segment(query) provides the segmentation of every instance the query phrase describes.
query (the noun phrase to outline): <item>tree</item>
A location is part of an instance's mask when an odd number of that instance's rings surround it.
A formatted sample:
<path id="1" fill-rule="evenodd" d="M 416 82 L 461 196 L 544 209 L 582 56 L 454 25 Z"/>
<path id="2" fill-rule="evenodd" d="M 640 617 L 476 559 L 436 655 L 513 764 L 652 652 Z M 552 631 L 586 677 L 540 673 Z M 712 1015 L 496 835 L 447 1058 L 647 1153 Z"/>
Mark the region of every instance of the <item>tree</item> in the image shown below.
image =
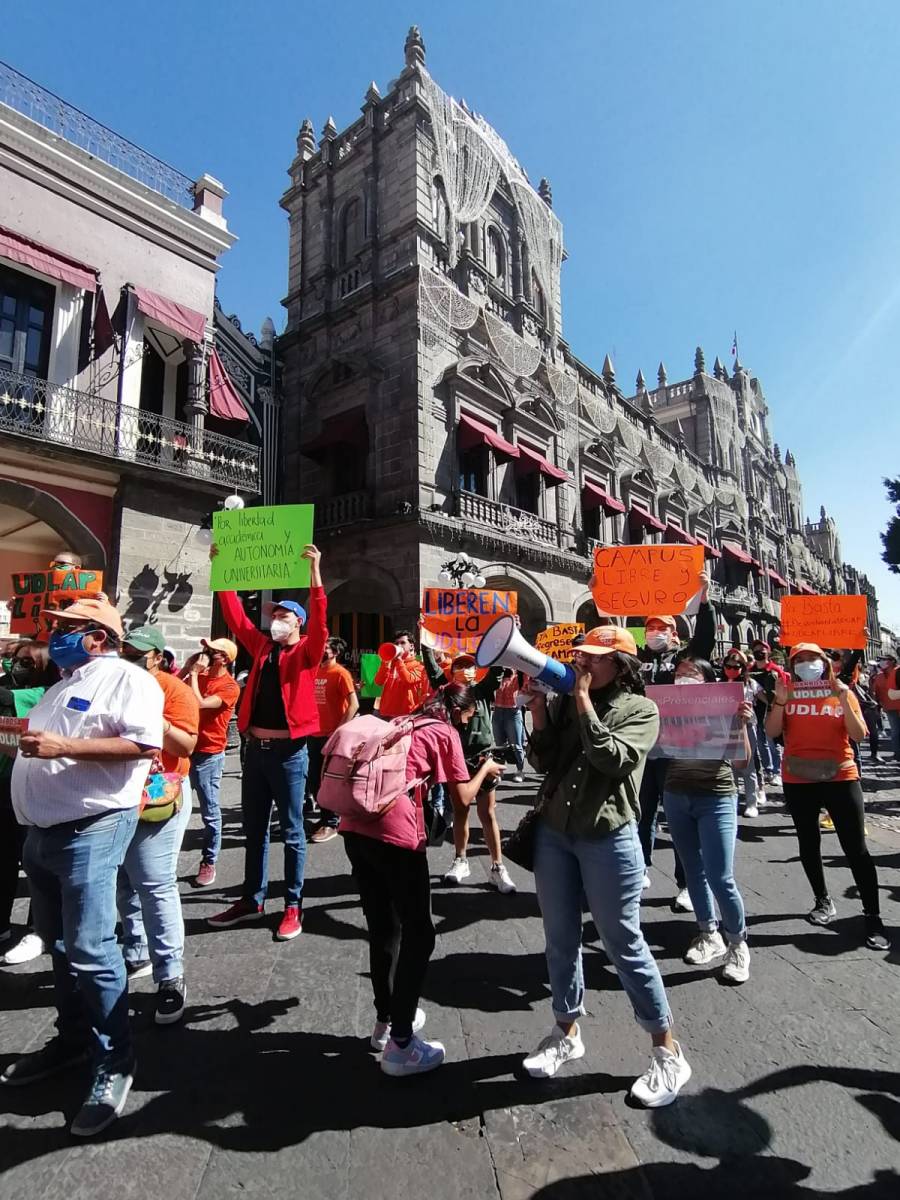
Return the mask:
<path id="1" fill-rule="evenodd" d="M 886 530 L 880 535 L 884 548 L 882 559 L 887 564 L 890 571 L 896 574 L 900 574 L 900 478 L 891 480 L 885 477 L 884 482 L 890 502 L 896 506 L 896 515 L 889 520 Z"/>

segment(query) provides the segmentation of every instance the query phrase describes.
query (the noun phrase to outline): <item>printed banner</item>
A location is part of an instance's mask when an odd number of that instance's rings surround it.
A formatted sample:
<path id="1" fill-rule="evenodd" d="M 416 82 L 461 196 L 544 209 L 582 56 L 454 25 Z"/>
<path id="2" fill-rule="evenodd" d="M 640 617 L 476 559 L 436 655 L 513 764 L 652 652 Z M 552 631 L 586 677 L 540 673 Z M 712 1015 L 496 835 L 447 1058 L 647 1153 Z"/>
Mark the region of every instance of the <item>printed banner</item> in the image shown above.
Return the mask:
<path id="1" fill-rule="evenodd" d="M 562 623 L 549 627 L 537 634 L 535 645 L 538 650 L 559 662 L 572 663 L 574 650 L 572 644 L 573 638 L 585 632 L 584 624 L 578 623 Z"/>
<path id="2" fill-rule="evenodd" d="M 46 638 L 49 631 L 49 619 L 40 617 L 41 609 L 64 608 L 78 599 L 87 597 L 103 590 L 103 572 L 83 569 L 52 568 L 45 571 L 32 571 L 13 573 L 11 615 L 9 631 L 11 635 Z"/>
<path id="3" fill-rule="evenodd" d="M 364 698 L 373 698 L 378 697 L 382 694 L 383 686 L 374 683 L 375 676 L 382 664 L 380 656 L 376 653 L 361 653 L 360 658 L 360 696 Z"/>
<path id="4" fill-rule="evenodd" d="M 28 727 L 28 718 L 0 717 L 0 755 L 11 757 L 15 756 L 18 748 L 20 736 Z"/>
<path id="5" fill-rule="evenodd" d="M 813 716 L 828 715 L 836 718 L 843 716 L 843 707 L 839 705 L 825 709 L 822 703 L 833 695 L 831 681 L 817 681 L 806 683 L 792 681 L 788 700 L 785 707 L 785 714 L 793 716 Z"/>
<path id="6" fill-rule="evenodd" d="M 696 611 L 702 586 L 699 577 L 704 567 L 704 551 L 702 546 L 668 545 L 638 545 L 594 548 L 594 569 L 591 588 L 594 601 L 600 615 L 625 616 L 676 615 Z"/>
<path id="7" fill-rule="evenodd" d="M 213 539 L 218 552 L 211 562 L 210 586 L 212 591 L 253 591 L 271 589 L 309 588 L 310 561 L 300 558 L 305 545 L 313 541 L 314 505 L 292 504 L 217 511 L 213 515 Z"/>
<path id="8" fill-rule="evenodd" d="M 743 725 L 738 711 L 744 702 L 744 688 L 739 682 L 687 685 L 651 685 L 646 688 L 647 697 L 656 702 L 660 715 L 660 732 L 658 740 L 649 757 L 709 760 L 742 760 L 745 756 Z"/>
<path id="9" fill-rule="evenodd" d="M 868 612 L 867 598 L 863 595 L 784 595 L 781 601 L 781 644 L 788 647 L 803 642 L 814 642 L 823 648 L 842 649 L 865 649 L 867 645 L 866 628 Z"/>
<path id="10" fill-rule="evenodd" d="M 437 652 L 446 651 L 452 654 L 465 653 L 474 654 L 482 636 L 494 621 L 501 615 L 514 615 L 517 611 L 517 593 L 484 589 L 486 590 L 429 588 L 424 591 L 422 608 L 423 622 L 423 634 L 430 635 L 422 639 Z"/>

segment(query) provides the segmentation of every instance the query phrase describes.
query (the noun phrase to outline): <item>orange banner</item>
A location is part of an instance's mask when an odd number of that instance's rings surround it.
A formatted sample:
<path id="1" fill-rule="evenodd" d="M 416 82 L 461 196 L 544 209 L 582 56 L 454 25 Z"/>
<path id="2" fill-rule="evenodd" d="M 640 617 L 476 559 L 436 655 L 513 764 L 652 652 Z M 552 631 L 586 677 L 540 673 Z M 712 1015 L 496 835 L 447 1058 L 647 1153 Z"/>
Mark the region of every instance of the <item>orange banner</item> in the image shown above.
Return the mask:
<path id="1" fill-rule="evenodd" d="M 103 572 L 94 570 L 53 568 L 46 571 L 13 573 L 12 578 L 12 595 L 10 633 L 39 638 L 47 636 L 49 626 L 47 620 L 40 617 L 41 609 L 63 608 L 76 600 L 103 590 Z"/>
<path id="2" fill-rule="evenodd" d="M 676 615 L 684 612 L 690 602 L 701 590 L 700 574 L 704 566 L 704 551 L 702 546 L 672 545 L 634 545 L 611 547 L 597 547 L 594 552 L 594 573 L 591 584 L 592 597 L 600 615 L 623 616 Z"/>
<path id="3" fill-rule="evenodd" d="M 867 645 L 866 627 L 868 612 L 867 598 L 863 595 L 785 595 L 781 601 L 781 643 L 785 646 L 793 646 L 801 642 L 813 642 L 826 649 L 865 649 Z"/>
<path id="4" fill-rule="evenodd" d="M 424 590 L 422 607 L 423 623 L 423 641 L 437 652 L 462 653 L 474 654 L 480 640 L 486 630 L 501 615 L 514 615 L 517 611 L 517 593 L 491 590 L 429 588 Z"/>

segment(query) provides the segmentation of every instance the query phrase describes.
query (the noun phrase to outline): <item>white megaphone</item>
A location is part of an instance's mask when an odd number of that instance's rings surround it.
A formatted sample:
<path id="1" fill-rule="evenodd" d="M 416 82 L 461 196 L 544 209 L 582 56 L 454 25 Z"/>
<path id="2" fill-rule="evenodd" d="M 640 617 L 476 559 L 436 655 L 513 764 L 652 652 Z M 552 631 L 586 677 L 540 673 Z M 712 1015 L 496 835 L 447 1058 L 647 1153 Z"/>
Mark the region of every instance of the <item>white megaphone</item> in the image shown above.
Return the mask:
<path id="1" fill-rule="evenodd" d="M 525 640 L 512 616 L 504 615 L 496 619 L 482 637 L 478 645 L 475 656 L 478 667 L 501 666 L 511 668 L 528 676 L 535 690 L 568 694 L 574 689 L 576 676 L 572 667 L 554 660 L 534 647 Z"/>

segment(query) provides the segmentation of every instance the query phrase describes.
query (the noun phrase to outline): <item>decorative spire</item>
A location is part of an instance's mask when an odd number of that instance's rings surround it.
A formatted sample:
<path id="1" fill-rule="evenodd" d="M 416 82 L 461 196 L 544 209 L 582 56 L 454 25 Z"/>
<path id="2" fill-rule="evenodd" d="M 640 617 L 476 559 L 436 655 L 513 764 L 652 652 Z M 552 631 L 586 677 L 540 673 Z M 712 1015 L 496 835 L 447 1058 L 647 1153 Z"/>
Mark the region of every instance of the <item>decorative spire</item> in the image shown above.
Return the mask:
<path id="1" fill-rule="evenodd" d="M 305 118 L 300 127 L 297 137 L 297 146 L 298 156 L 305 161 L 314 155 L 316 150 L 316 143 L 312 124 L 309 118 Z"/>
<path id="2" fill-rule="evenodd" d="M 705 373 L 705 358 L 704 353 L 701 347 L 697 346 L 695 353 L 694 364 L 694 375 L 697 376 Z"/>
<path id="3" fill-rule="evenodd" d="M 787 448 L 785 455 L 785 464 L 792 467 L 796 465 L 794 456 L 791 451 Z"/>
<path id="4" fill-rule="evenodd" d="M 676 421 L 676 435 L 679 442 L 686 443 L 686 437 L 684 428 L 681 420 L 679 417 Z"/>
<path id="5" fill-rule="evenodd" d="M 820 508 L 820 518 L 823 522 L 827 516 L 826 509 L 823 504 Z"/>
<path id="6" fill-rule="evenodd" d="M 538 187 L 538 194 L 542 200 L 546 203 L 549 208 L 552 208 L 552 191 L 550 183 L 546 177 L 541 177 Z"/>
<path id="7" fill-rule="evenodd" d="M 414 68 L 425 65 L 425 45 L 420 33 L 418 26 L 414 25 L 409 29 L 404 46 L 405 61 L 407 68 Z"/>
<path id="8" fill-rule="evenodd" d="M 607 385 L 611 386 L 615 384 L 615 371 L 609 354 L 607 353 L 604 360 L 602 371 L 602 376 Z"/>
<path id="9" fill-rule="evenodd" d="M 333 141 L 337 136 L 337 128 L 332 115 L 329 115 L 320 136 L 320 141 Z"/>
<path id="10" fill-rule="evenodd" d="M 664 363 L 661 361 L 658 368 L 658 372 L 657 376 L 659 385 L 661 387 L 665 387 L 667 383 L 667 372 Z"/>
<path id="11" fill-rule="evenodd" d="M 374 104 L 379 102 L 382 98 L 380 91 L 374 79 L 370 84 L 365 95 L 365 101 L 369 104 Z"/>
<path id="12" fill-rule="evenodd" d="M 724 378 L 724 368 L 717 354 L 714 364 L 713 373 L 715 378 L 721 380 Z"/>
<path id="13" fill-rule="evenodd" d="M 776 441 L 773 446 L 773 455 L 776 461 L 781 462 L 781 457 L 779 444 Z"/>
<path id="14" fill-rule="evenodd" d="M 640 393 L 646 389 L 646 385 L 642 370 L 639 368 L 636 379 L 636 392 Z"/>

